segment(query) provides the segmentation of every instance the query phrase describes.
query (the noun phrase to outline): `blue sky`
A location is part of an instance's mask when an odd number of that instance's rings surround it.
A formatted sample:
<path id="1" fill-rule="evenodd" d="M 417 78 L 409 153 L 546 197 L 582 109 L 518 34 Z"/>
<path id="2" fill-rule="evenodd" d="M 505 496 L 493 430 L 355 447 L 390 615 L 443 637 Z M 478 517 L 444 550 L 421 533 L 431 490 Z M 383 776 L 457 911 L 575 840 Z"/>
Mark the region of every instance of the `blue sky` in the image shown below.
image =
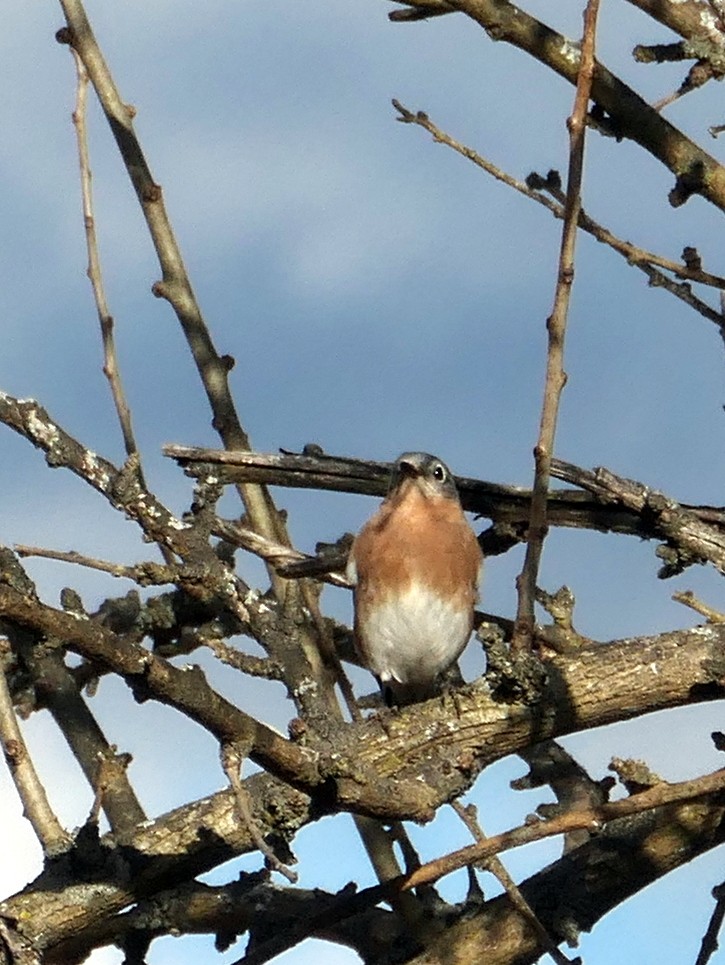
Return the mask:
<path id="1" fill-rule="evenodd" d="M 137 107 L 137 129 L 167 204 L 197 293 L 219 349 L 237 357 L 232 383 L 242 420 L 260 451 L 317 442 L 330 452 L 384 460 L 412 448 L 436 452 L 459 474 L 529 485 L 543 382 L 546 317 L 551 309 L 560 226 L 546 212 L 502 187 L 415 128 L 394 122 L 393 96 L 516 175 L 565 167 L 572 88 L 459 15 L 410 26 L 389 24 L 384 0 L 288 0 L 105 4 L 94 0 L 87 10 L 124 98 Z M 0 389 L 40 400 L 67 429 L 106 456 L 121 461 L 121 442 L 101 368 L 101 346 L 87 279 L 73 129 L 74 74 L 70 55 L 52 39 L 62 20 L 58 5 L 13 5 L 0 40 L 5 131 L 0 140 L 0 206 L 6 242 L 0 255 L 0 307 L 4 321 Z M 723 349 L 715 328 L 588 237 L 579 241 L 557 455 L 584 466 L 603 465 L 692 502 L 722 502 Z M 178 512 L 189 502 L 189 482 L 159 454 L 163 442 L 216 445 L 202 392 L 169 306 L 149 295 L 158 274 L 139 211 L 99 110 L 90 115 L 97 225 L 122 365 L 150 484 Z M 550 590 L 566 582 L 576 594 L 580 631 L 601 640 L 691 625 L 695 618 L 669 598 L 676 588 L 693 588 L 717 607 L 715 575 L 701 568 L 668 583 L 657 581 L 653 546 L 622 537 L 554 531 L 546 543 L 540 584 Z M 720 215 L 697 197 L 676 211 L 665 202 L 673 177 L 638 148 L 589 135 L 584 194 L 586 211 L 623 237 L 676 259 L 685 244 L 697 245 L 709 270 L 720 272 Z M 7 432 L 0 434 L 3 541 L 45 544 L 124 561 L 147 558 L 136 531 L 72 477 L 50 472 L 29 445 Z M 93 705 L 113 741 L 136 755 L 131 774 L 151 815 L 222 786 L 213 741 L 176 717 L 173 724 L 185 757 L 157 743 L 170 718 L 162 708 L 133 705 L 123 687 L 106 681 Z M 613 913 L 582 946 L 588 965 L 612 962 L 611 945 L 626 927 L 643 965 L 694 960 L 704 922 L 682 935 L 675 909 L 692 894 L 703 916 L 718 873 L 712 855 Z M 715 706 L 663 715 L 571 739 L 568 744 L 599 777 L 611 756 L 643 756 L 668 779 L 682 778 L 719 765 L 707 735 L 719 725 Z M 668 33 L 622 2 L 610 2 L 601 13 L 600 58 L 651 100 L 665 95 L 682 79 L 676 66 L 637 66 L 628 55 L 634 42 L 666 42 Z M 371 500 L 337 494 L 281 491 L 295 541 L 303 550 L 357 528 L 374 507 Z M 298 843 L 305 886 L 341 887 L 350 876 L 371 880 L 347 818 L 305 830 Z M 63 822 L 82 823 L 91 799 L 74 785 L 75 764 L 41 716 L 27 728 Z M 506 782 L 523 769 L 515 759 L 489 769 L 474 793 L 489 832 L 511 826 L 536 805 L 538 796 L 509 792 Z M 2 806 L 19 861 L 0 871 L 3 892 L 22 886 L 40 861 L 4 771 Z M 80 587 L 89 608 L 129 585 L 39 561 L 30 567 L 49 601 L 68 583 Z M 713 85 L 668 109 L 668 116 L 718 157 L 722 149 L 705 131 L 724 119 Z M 206 662 L 215 685 L 279 727 L 286 718 L 279 688 L 248 684 Z M 488 562 L 484 586 L 484 608 L 510 617 L 521 553 Z M 466 842 L 463 830 L 444 817 L 440 826 L 415 832 L 426 857 Z M 525 7 L 573 36 L 580 30 L 580 4 L 535 2 Z M 211 943 L 167 941 L 153 947 L 151 963 L 194 961 Z M 312 944 L 286 955 L 285 963 L 357 960 L 342 951 Z M 521 877 L 556 854 L 552 845 L 511 856 L 510 867 Z M 343 869 L 323 860 L 331 836 L 358 859 Z M 326 590 L 328 611 L 350 620 L 349 595 Z M 480 672 L 481 658 L 472 648 L 464 663 L 469 676 Z"/>

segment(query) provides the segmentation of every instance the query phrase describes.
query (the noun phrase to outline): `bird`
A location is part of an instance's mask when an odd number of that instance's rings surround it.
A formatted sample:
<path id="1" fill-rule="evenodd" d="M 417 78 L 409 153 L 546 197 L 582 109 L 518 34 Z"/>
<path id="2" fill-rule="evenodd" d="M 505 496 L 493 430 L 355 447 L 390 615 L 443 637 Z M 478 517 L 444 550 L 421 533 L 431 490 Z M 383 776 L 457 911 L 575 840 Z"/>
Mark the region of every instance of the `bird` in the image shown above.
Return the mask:
<path id="1" fill-rule="evenodd" d="M 459 658 L 471 634 L 483 559 L 477 538 L 464 515 L 452 473 L 442 460 L 426 452 L 404 452 L 394 463 L 388 493 L 375 514 L 365 523 L 351 545 L 346 571 L 354 596 L 354 640 L 361 662 L 377 677 L 386 705 L 404 705 L 428 699 L 437 692 L 440 676 Z"/>

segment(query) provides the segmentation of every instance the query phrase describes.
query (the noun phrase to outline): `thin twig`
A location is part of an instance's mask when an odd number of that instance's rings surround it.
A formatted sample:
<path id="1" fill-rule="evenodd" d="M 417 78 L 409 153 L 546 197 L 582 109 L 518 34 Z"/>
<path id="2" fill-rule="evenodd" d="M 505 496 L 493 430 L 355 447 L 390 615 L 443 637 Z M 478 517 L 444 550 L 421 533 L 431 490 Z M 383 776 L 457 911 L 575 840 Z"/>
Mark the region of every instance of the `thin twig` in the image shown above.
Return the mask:
<path id="1" fill-rule="evenodd" d="M 672 599 L 685 605 L 706 618 L 709 624 L 721 624 L 725 623 L 725 613 L 715 609 L 699 599 L 691 590 L 686 590 L 677 592 L 672 595 Z"/>
<path id="2" fill-rule="evenodd" d="M 671 272 L 679 277 L 721 290 L 725 289 L 725 278 L 703 270 L 699 256 L 685 260 L 685 251 L 680 262 L 649 251 L 619 238 L 595 221 L 581 207 L 579 215 L 579 227 L 588 232 L 599 241 L 612 247 L 632 264 L 638 267 L 645 265 L 653 265 Z M 537 175 L 530 175 L 526 183 L 527 190 L 546 190 L 561 206 L 561 217 L 563 217 L 565 194 L 556 184 L 556 179 L 550 175 L 545 179 Z M 656 287 L 657 281 L 651 280 L 652 287 Z M 541 200 L 541 195 L 535 194 L 536 200 Z"/>
<path id="3" fill-rule="evenodd" d="M 82 566 L 104 572 L 118 578 L 126 578 L 142 586 L 173 584 L 178 580 L 182 567 L 170 567 L 154 562 L 147 562 L 131 565 L 119 564 L 87 556 L 76 551 L 65 551 L 16 543 L 14 549 L 20 557 L 33 557 L 49 559 Z"/>
<path id="4" fill-rule="evenodd" d="M 719 948 L 719 935 L 725 916 L 725 886 L 721 884 L 713 888 L 713 895 L 716 899 L 716 904 L 701 943 L 701 947 L 694 965 L 707 965 L 713 955 Z"/>
<path id="5" fill-rule="evenodd" d="M 600 242 L 610 247 L 647 276 L 651 287 L 660 287 L 677 297 L 704 317 L 718 326 L 722 333 L 725 328 L 725 314 L 716 310 L 692 293 L 691 286 L 685 282 L 676 282 L 657 268 L 672 272 L 678 277 L 720 289 L 725 289 L 725 278 L 684 264 L 649 251 L 620 238 L 595 220 L 582 209 L 579 214 L 578 226 Z M 412 112 L 394 98 L 392 103 L 400 115 L 399 121 L 417 125 L 429 132 L 435 142 L 444 144 L 496 179 L 549 210 L 555 218 L 564 219 L 564 195 L 554 188 L 550 180 L 537 174 L 530 175 L 525 182 L 513 177 L 473 149 L 453 138 L 432 122 L 424 111 Z"/>
<path id="6" fill-rule="evenodd" d="M 545 388 L 538 441 L 534 452 L 536 467 L 533 487 L 526 554 L 522 571 L 517 581 L 518 601 L 512 644 L 512 651 L 530 648 L 533 640 L 535 616 L 535 593 L 541 555 L 547 530 L 547 498 L 560 400 L 567 376 L 564 370 L 564 344 L 572 283 L 574 278 L 574 261 L 581 196 L 587 111 L 593 76 L 596 23 L 600 0 L 589 0 L 584 14 L 584 30 L 574 107 L 569 123 L 570 141 L 570 155 L 564 219 L 556 289 L 552 313 L 547 322 L 548 344 Z"/>
<path id="7" fill-rule="evenodd" d="M 247 675 L 264 679 L 284 681 L 283 668 L 275 661 L 266 657 L 259 657 L 245 653 L 233 646 L 220 639 L 206 639 L 201 637 L 198 642 L 198 646 L 205 646 L 223 663 Z"/>
<path id="8" fill-rule="evenodd" d="M 105 292 L 98 248 L 93 207 L 92 176 L 89 155 L 86 120 L 87 110 L 88 73 L 77 51 L 71 47 L 77 74 L 76 104 L 73 114 L 73 122 L 76 130 L 81 184 L 83 213 L 88 259 L 87 274 L 91 284 L 101 329 L 104 354 L 103 370 L 109 382 L 124 441 L 127 457 L 138 451 L 133 431 L 131 414 L 126 398 L 118 365 L 114 334 L 114 321 L 109 309 Z M 143 473 L 139 465 L 139 477 L 143 485 Z"/>
<path id="9" fill-rule="evenodd" d="M 71 838 L 61 825 L 49 804 L 44 787 L 35 769 L 16 717 L 4 670 L 0 666 L 0 741 L 12 777 L 23 805 L 25 817 L 29 820 L 46 856 L 57 855 L 69 846 Z"/>
<path id="10" fill-rule="evenodd" d="M 237 523 L 218 519 L 212 528 L 213 533 L 228 542 L 237 545 L 267 561 L 282 575 L 289 579 L 295 576 L 293 569 L 290 573 L 289 564 L 307 563 L 311 565 L 323 562 L 320 558 L 307 555 L 287 545 L 262 537 L 252 530 Z M 326 572 L 320 571 L 317 577 L 333 585 L 349 588 L 351 584 L 342 573 Z"/>
<path id="11" fill-rule="evenodd" d="M 655 110 L 659 112 L 682 97 L 691 92 L 698 89 L 713 78 L 722 79 L 722 73 L 713 65 L 704 60 L 698 60 L 691 68 L 678 89 L 662 98 L 652 105 Z"/>
<path id="12" fill-rule="evenodd" d="M 58 42 L 67 43 L 81 58 L 107 118 L 143 212 L 162 272 L 162 279 L 153 286 L 154 294 L 167 300 L 175 312 L 187 341 L 214 416 L 213 424 L 227 448 L 249 449 L 249 440 L 238 417 L 228 385 L 228 375 L 235 362 L 230 356 L 220 356 L 216 349 L 192 288 L 164 203 L 161 187 L 154 179 L 133 126 L 133 109 L 123 102 L 94 35 L 81 0 L 60 0 L 68 27 L 57 34 Z M 242 484 L 240 493 L 253 527 L 268 538 L 286 541 L 286 529 L 267 491 L 260 485 Z"/>
<path id="13" fill-rule="evenodd" d="M 542 946 L 548 953 L 557 965 L 580 965 L 580 959 L 570 960 L 560 950 L 529 904 L 498 856 L 495 855 L 480 863 L 495 876 L 508 895 L 512 904 L 534 929 Z M 452 801 L 451 806 L 478 843 L 484 843 L 487 838 L 478 820 L 475 805 L 464 806 L 458 801 Z"/>
<path id="14" fill-rule="evenodd" d="M 579 829 L 595 832 L 601 830 L 608 822 L 662 806 L 681 803 L 725 790 L 725 769 L 721 769 L 696 779 L 673 784 L 663 782 L 647 790 L 620 800 L 569 812 L 537 823 L 527 824 L 488 838 L 483 842 L 468 846 L 425 864 L 399 884 L 408 890 L 435 881 L 470 864 L 488 859 L 493 855 L 542 839 Z"/>
<path id="15" fill-rule="evenodd" d="M 289 868 L 278 858 L 262 836 L 251 812 L 248 794 L 242 783 L 240 774 L 243 755 L 237 744 L 223 743 L 220 749 L 221 763 L 233 792 L 239 816 L 258 850 L 262 853 L 269 867 L 282 875 L 294 885 L 298 879 L 297 874 Z"/>

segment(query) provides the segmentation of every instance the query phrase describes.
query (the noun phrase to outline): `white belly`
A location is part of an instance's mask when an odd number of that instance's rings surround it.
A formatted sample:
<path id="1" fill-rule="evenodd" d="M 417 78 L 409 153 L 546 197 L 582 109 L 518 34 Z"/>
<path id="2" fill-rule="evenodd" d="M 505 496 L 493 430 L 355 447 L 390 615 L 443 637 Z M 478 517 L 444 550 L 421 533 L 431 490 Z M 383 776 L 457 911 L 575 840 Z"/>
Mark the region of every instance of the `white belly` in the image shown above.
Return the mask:
<path id="1" fill-rule="evenodd" d="M 435 594 L 423 584 L 413 584 L 404 594 L 389 598 L 369 611 L 367 615 L 364 644 L 370 668 L 383 683 L 392 681 L 402 685 L 430 683 L 458 657 L 467 643 L 471 630 L 471 612 L 465 608 L 455 607 Z"/>

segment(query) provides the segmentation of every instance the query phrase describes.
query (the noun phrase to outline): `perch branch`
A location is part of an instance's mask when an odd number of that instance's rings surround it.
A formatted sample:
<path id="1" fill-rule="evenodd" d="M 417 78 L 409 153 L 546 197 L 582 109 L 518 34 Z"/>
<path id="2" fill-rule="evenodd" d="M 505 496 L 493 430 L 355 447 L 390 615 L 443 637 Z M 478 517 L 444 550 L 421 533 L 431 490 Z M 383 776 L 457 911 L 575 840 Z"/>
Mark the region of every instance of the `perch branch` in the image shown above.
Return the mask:
<path id="1" fill-rule="evenodd" d="M 725 658 L 725 628 L 702 627 L 695 630 L 592 646 L 581 651 L 575 659 L 554 656 L 550 662 L 553 691 L 532 706 L 495 699 L 480 687 L 460 692 L 456 708 L 444 709 L 435 701 L 402 711 L 383 726 L 378 718 L 336 731 L 328 776 L 324 795 L 313 798 L 266 775 L 255 775 L 245 781 L 254 805 L 254 814 L 264 833 L 288 834 L 331 810 L 369 810 L 381 817 L 425 820 L 425 808 L 409 812 L 398 790 L 412 780 L 426 796 L 427 813 L 462 793 L 489 762 L 530 745 L 532 741 L 722 695 L 718 674 Z M 132 838 L 133 849 L 148 859 L 141 883 L 147 896 L 156 887 L 167 887 L 171 875 L 199 874 L 238 853 L 256 850 L 248 834 L 237 819 L 232 794 L 221 793 L 138 827 Z M 23 931 L 43 948 L 54 946 L 47 962 L 69 962 L 72 948 L 83 947 L 85 931 L 98 919 L 135 903 L 127 881 L 109 881 L 103 892 L 89 900 L 87 892 L 56 884 L 49 889 L 43 876 L 33 885 L 3 904 L 2 913 L 24 922 Z M 702 799 L 686 820 L 689 828 L 696 817 L 716 831 L 712 839 L 700 834 L 677 839 L 669 861 L 652 866 L 653 851 L 643 852 L 638 864 L 632 849 L 631 825 L 621 832 L 628 843 L 622 857 L 631 856 L 639 872 L 638 887 L 714 845 L 722 819 L 722 798 Z M 576 856 L 565 880 L 555 880 L 555 889 L 574 881 L 579 895 L 585 870 Z M 638 839 L 644 848 L 653 826 L 649 820 Z M 681 816 L 664 813 L 660 820 L 662 829 Z M 528 902 L 543 917 L 531 891 L 524 888 Z M 596 860 L 598 835 L 586 847 Z M 550 896 L 552 870 L 541 883 Z M 611 856 L 611 837 L 601 847 Z M 352 780 L 343 773 L 346 762 L 350 764 Z M 603 894 L 601 907 L 612 907 Z"/>

